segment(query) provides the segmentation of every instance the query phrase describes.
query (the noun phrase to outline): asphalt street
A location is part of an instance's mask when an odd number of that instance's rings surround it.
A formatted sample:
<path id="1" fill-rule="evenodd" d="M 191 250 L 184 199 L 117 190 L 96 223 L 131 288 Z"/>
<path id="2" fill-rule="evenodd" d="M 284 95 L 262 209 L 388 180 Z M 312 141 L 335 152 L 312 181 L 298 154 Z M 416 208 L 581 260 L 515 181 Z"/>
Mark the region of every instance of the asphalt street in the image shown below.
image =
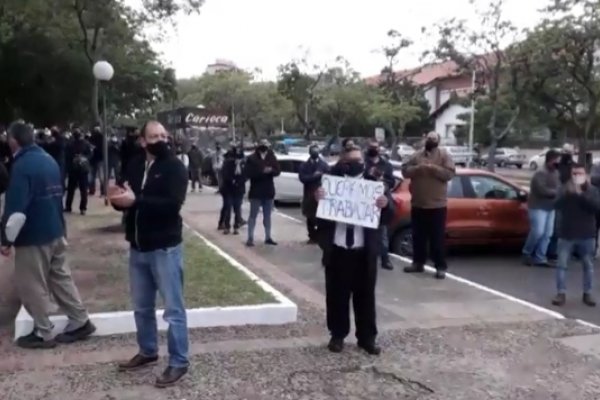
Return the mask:
<path id="1" fill-rule="evenodd" d="M 580 263 L 572 260 L 568 274 L 567 291 L 567 306 L 559 308 L 552 306 L 551 299 L 555 293 L 554 269 L 531 267 L 526 267 L 521 264 L 518 250 L 503 251 L 498 249 L 491 253 L 482 251 L 475 252 L 469 249 L 463 249 L 449 255 L 449 268 L 451 272 L 458 276 L 545 308 L 557 311 L 569 318 L 578 319 L 600 325 L 600 307 L 590 308 L 581 303 L 582 273 Z M 503 175 L 521 185 L 525 185 L 531 175 L 531 171 L 513 169 L 500 171 Z M 286 206 L 278 205 L 278 212 L 303 224 L 304 219 L 298 206 Z M 596 274 L 595 281 L 594 295 L 600 301 L 600 274 Z M 397 269 L 396 273 L 401 273 L 402 262 L 396 260 Z"/>

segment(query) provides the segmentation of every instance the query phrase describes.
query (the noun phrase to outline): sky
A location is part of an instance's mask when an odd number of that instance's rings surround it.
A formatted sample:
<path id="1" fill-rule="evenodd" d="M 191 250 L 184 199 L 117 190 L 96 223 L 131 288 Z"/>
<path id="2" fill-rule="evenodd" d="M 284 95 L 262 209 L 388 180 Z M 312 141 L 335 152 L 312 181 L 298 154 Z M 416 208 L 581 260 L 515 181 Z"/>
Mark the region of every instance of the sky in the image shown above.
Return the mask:
<path id="1" fill-rule="evenodd" d="M 252 70 L 258 67 L 262 72 L 261 79 L 276 79 L 278 65 L 305 56 L 313 64 L 332 64 L 337 56 L 343 56 L 364 77 L 378 74 L 386 62 L 381 50 L 388 42 L 386 34 L 390 29 L 394 29 L 411 38 L 415 44 L 409 52 L 404 53 L 397 67 L 404 68 L 419 66 L 421 53 L 432 46 L 433 39 L 421 33 L 421 26 L 432 26 L 435 22 L 454 17 L 466 19 L 475 25 L 474 7 L 487 4 L 487 0 L 474 0 L 475 6 L 468 0 L 268 0 L 206 0 L 199 16 L 179 16 L 176 21 L 177 31 L 171 34 L 168 40 L 155 46 L 168 66 L 175 67 L 179 79 L 202 75 L 207 65 L 219 58 L 231 60 L 243 69 Z M 505 0 L 505 14 L 518 28 L 530 27 L 540 20 L 538 10 L 549 0 Z"/>

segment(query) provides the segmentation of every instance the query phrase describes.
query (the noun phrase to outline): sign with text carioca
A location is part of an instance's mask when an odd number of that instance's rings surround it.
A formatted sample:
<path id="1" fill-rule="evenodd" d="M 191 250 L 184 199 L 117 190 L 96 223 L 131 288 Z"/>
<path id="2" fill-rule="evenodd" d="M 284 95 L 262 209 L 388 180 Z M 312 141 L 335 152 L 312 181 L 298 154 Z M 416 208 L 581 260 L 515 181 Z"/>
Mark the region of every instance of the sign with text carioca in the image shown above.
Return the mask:
<path id="1" fill-rule="evenodd" d="M 370 228 L 378 228 L 380 219 L 381 211 L 376 205 L 376 200 L 384 194 L 384 187 L 383 182 L 371 181 L 362 179 L 329 175 L 323 175 L 322 180 L 322 187 L 325 192 L 324 198 L 319 201 L 317 212 L 317 218 L 325 219 Z"/>

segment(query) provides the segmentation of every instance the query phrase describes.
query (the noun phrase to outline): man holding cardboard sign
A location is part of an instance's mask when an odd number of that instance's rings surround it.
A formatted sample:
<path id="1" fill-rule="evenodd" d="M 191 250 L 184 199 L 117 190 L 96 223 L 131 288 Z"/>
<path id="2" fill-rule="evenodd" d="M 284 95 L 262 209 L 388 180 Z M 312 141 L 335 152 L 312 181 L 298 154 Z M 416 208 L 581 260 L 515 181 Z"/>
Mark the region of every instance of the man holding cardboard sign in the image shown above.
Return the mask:
<path id="1" fill-rule="evenodd" d="M 319 201 L 317 212 L 317 221 L 319 245 L 323 251 L 323 263 L 325 268 L 327 325 L 331 335 L 328 347 L 330 351 L 338 353 L 343 350 L 345 338 L 350 330 L 350 315 L 349 304 L 351 297 L 354 310 L 358 346 L 371 355 L 379 355 L 381 350 L 376 343 L 377 330 L 376 321 L 375 289 L 377 274 L 377 260 L 380 254 L 380 243 L 379 226 L 388 222 L 393 215 L 393 203 L 382 182 L 371 181 L 364 179 L 365 170 L 361 150 L 357 147 L 349 147 L 344 150 L 344 156 L 330 171 L 331 175 L 323 175 L 322 187 L 317 190 L 316 196 Z"/>

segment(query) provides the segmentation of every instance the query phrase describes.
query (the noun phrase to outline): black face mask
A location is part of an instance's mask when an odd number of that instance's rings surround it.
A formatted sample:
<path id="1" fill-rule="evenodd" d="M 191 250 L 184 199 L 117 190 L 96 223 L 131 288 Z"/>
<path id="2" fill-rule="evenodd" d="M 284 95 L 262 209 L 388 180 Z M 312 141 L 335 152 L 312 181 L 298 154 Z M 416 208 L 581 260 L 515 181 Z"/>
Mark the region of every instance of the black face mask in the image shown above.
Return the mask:
<path id="1" fill-rule="evenodd" d="M 425 143 L 425 149 L 426 151 L 430 151 L 438 147 L 438 142 L 436 141 L 431 140 L 427 140 Z"/>
<path id="2" fill-rule="evenodd" d="M 314 160 L 319 158 L 319 152 L 315 151 L 311 151 L 310 154 L 310 158 Z"/>
<path id="3" fill-rule="evenodd" d="M 147 151 L 152 155 L 157 158 L 162 158 L 168 155 L 170 151 L 170 147 L 168 143 L 163 141 L 157 141 L 159 142 L 152 143 L 148 143 L 146 146 Z"/>
<path id="4" fill-rule="evenodd" d="M 82 134 L 80 133 L 75 133 L 74 132 L 73 137 L 76 140 L 80 140 L 82 138 Z"/>
<path id="5" fill-rule="evenodd" d="M 258 146 L 258 151 L 262 153 L 266 153 L 268 151 L 268 147 L 266 146 Z"/>
<path id="6" fill-rule="evenodd" d="M 351 177 L 357 176 L 363 173 L 364 171 L 364 163 L 360 161 L 348 161 L 341 164 L 341 171 L 344 175 L 353 176 Z"/>
<path id="7" fill-rule="evenodd" d="M 367 151 L 367 156 L 371 158 L 374 158 L 379 156 L 379 150 L 376 148 L 369 148 Z"/>

